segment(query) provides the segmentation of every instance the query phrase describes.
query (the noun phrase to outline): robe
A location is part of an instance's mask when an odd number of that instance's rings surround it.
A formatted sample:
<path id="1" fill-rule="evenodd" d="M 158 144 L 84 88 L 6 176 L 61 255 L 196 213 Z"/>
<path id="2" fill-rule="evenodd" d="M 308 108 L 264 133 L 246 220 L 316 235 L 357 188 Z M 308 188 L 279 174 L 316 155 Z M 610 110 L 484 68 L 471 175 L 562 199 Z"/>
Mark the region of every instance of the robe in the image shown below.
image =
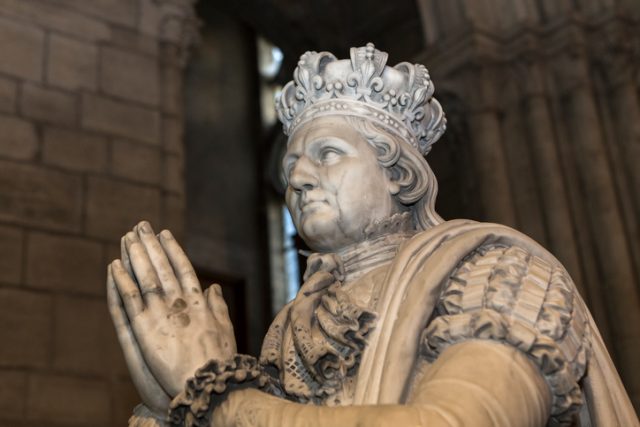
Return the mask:
<path id="1" fill-rule="evenodd" d="M 341 352 L 349 370 L 357 358 L 357 372 L 353 381 L 353 399 L 348 403 L 356 405 L 405 403 L 408 399 L 417 367 L 422 361 L 436 358 L 442 348 L 464 339 L 492 339 L 519 347 L 540 366 L 554 393 L 554 405 L 563 407 L 555 411 L 576 412 L 582 426 L 638 426 L 637 417 L 595 324 L 576 288 L 557 259 L 532 239 L 506 226 L 462 220 L 452 220 L 417 234 L 401 244 L 391 263 L 386 266 L 375 313 L 343 303 L 345 310 L 350 311 L 352 346 Z M 469 330 L 452 338 L 451 332 L 434 331 L 434 324 L 446 317 L 438 315 L 437 308 L 443 304 L 443 293 L 449 286 L 452 277 L 469 255 L 483 248 L 498 246 L 518 249 L 531 257 L 532 272 L 536 261 L 561 275 L 563 291 L 571 293 L 569 301 L 576 308 L 566 314 L 574 318 L 553 357 L 563 357 L 562 351 L 572 354 L 561 368 L 557 366 L 541 366 L 548 355 L 536 353 L 531 330 L 519 327 L 527 322 L 507 323 L 503 333 Z M 549 272 L 547 283 L 532 276 L 517 285 L 531 290 L 520 293 L 530 299 L 516 302 L 513 315 L 526 315 L 525 309 L 532 310 L 530 326 L 541 323 L 540 314 L 545 294 L 553 284 Z M 276 363 L 287 395 L 284 361 L 285 355 L 300 351 L 292 341 L 276 347 L 281 354 L 274 357 L 274 346 L 267 343 L 275 337 L 268 333 L 262 360 L 266 365 L 281 357 Z M 303 357 L 296 369 L 299 377 L 323 386 L 323 377 L 313 365 L 324 358 L 320 350 L 311 359 Z M 287 329 L 299 328 L 300 322 L 293 322 L 290 316 L 300 302 L 294 301 L 279 314 L 279 318 L 274 323 L 281 330 L 277 336 L 287 341 Z M 313 324 L 321 302 L 315 305 L 306 300 L 307 325 Z M 420 350 L 428 338 L 444 341 L 434 345 L 441 349 Z M 293 400 L 314 402 L 313 396 L 292 393 Z M 534 331 L 541 348 L 550 338 L 539 331 Z M 545 330 L 552 330 L 560 320 L 552 318 Z M 350 336 L 342 329 L 340 339 Z M 571 418 L 571 413 L 564 413 L 564 419 Z M 314 343 L 312 338 L 304 347 Z"/>
<path id="2" fill-rule="evenodd" d="M 173 424 L 180 425 L 181 414 L 187 413 L 188 425 L 204 425 L 214 408 L 212 395 L 225 392 L 219 378 L 234 378 L 234 383 L 242 382 L 248 371 L 254 384 L 281 398 L 255 396 L 235 409 L 243 425 L 277 407 L 277 413 L 269 418 L 292 420 L 310 415 L 299 404 L 352 407 L 351 420 L 372 405 L 387 405 L 401 411 L 398 405 L 410 404 L 413 387 L 423 373 L 448 347 L 467 340 L 492 340 L 519 350 L 536 366 L 549 387 L 552 400 L 548 425 L 611 426 L 639 426 L 638 419 L 593 320 L 573 283 L 559 261 L 527 236 L 505 226 L 455 219 L 409 236 L 399 233 L 380 236 L 360 256 L 360 265 L 374 265 L 357 280 L 375 285 L 349 293 L 349 284 L 343 284 L 348 267 L 342 258 L 332 254 L 319 254 L 310 258 L 306 281 L 295 300 L 288 304 L 275 319 L 266 337 L 259 362 L 249 363 L 241 375 L 232 375 L 214 363 L 213 368 L 197 373 L 184 394 L 177 397 L 172 406 L 179 409 Z M 324 414 L 335 422 L 335 411 Z M 364 292 L 370 299 L 358 299 Z M 315 410 L 314 415 L 321 418 L 323 413 Z M 297 403 L 284 404 L 283 398 Z"/>

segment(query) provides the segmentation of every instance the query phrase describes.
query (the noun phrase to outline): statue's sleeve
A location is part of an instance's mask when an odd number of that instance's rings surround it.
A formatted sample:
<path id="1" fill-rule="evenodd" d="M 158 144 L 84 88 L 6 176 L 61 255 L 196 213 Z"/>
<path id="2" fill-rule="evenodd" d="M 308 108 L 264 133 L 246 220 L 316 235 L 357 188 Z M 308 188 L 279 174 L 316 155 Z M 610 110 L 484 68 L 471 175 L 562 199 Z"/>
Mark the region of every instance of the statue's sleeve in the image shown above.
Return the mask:
<path id="1" fill-rule="evenodd" d="M 437 427 L 472 426 L 479 427 L 540 427 L 546 425 L 549 418 L 550 395 L 546 384 L 534 365 L 520 351 L 508 346 L 489 341 L 470 340 L 443 350 L 442 354 L 422 376 L 409 400 L 403 404 L 355 405 L 333 407 L 290 402 L 254 389 L 245 389 L 231 393 L 225 401 L 215 409 L 208 424 L 184 423 L 185 426 L 237 427 L 241 426 L 264 427 L 353 427 L 414 426 Z"/>
<path id="2" fill-rule="evenodd" d="M 582 397 L 579 381 L 584 375 L 590 351 L 590 343 L 587 311 L 568 274 L 561 265 L 548 262 L 518 247 L 483 247 L 471 255 L 454 273 L 444 288 L 435 317 L 424 331 L 421 342 L 421 353 L 430 361 L 436 360 L 446 349 L 454 344 L 470 340 L 493 340 L 518 349 L 537 366 L 549 387 L 552 399 L 551 417 L 557 421 L 562 422 L 570 418 L 582 404 Z"/>
<path id="3" fill-rule="evenodd" d="M 578 381 L 583 375 L 589 351 L 589 341 L 585 310 L 568 275 L 560 265 L 549 263 L 518 248 L 493 247 L 481 249 L 469 256 L 445 284 L 438 308 L 421 338 L 420 356 L 427 359 L 423 366 L 424 370 L 415 372 L 416 383 L 404 404 L 395 404 L 329 407 L 294 402 L 251 388 L 232 392 L 201 421 L 208 420 L 210 424 L 198 423 L 187 414 L 179 425 L 279 427 L 298 427 L 420 425 L 431 427 L 450 427 L 458 425 L 528 427 L 547 425 L 551 413 L 553 420 L 563 425 L 582 401 Z"/>

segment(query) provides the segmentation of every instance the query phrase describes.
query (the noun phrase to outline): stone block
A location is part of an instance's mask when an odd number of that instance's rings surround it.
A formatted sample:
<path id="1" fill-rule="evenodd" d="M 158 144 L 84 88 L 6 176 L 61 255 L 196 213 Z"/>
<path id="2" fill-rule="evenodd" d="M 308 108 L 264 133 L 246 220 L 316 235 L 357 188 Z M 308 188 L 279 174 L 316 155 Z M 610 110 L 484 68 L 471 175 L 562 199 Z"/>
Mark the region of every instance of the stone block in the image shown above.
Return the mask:
<path id="1" fill-rule="evenodd" d="M 17 83 L 13 80 L 6 78 L 0 77 L 0 112 L 8 113 L 12 113 L 16 111 L 17 88 Z"/>
<path id="2" fill-rule="evenodd" d="M 2 418 L 20 420 L 24 419 L 25 413 L 25 407 L 24 398 L 27 393 L 27 375 L 23 372 L 12 370 L 0 370 L 0 384 L 3 384 L 0 388 L 0 412 Z"/>
<path id="3" fill-rule="evenodd" d="M 20 229 L 7 226 L 0 226 L 0 283 L 19 284 L 21 279 L 23 244 L 23 235 Z"/>
<path id="4" fill-rule="evenodd" d="M 51 375 L 35 373 L 30 375 L 28 384 L 27 407 L 27 419 L 34 422 L 45 423 L 55 419 L 56 424 L 62 424 L 66 426 L 87 426 L 100 427 L 110 425 L 110 397 L 107 383 L 102 380 L 78 378 L 60 375 Z"/>
<path id="5" fill-rule="evenodd" d="M 182 158 L 178 156 L 167 154 L 165 157 L 164 167 L 165 165 L 164 178 L 164 187 L 166 190 L 180 194 L 184 194 L 184 181 L 183 168 L 184 162 Z"/>
<path id="6" fill-rule="evenodd" d="M 154 224 L 158 224 L 160 220 L 161 202 L 161 193 L 159 189 L 146 186 L 131 184 L 112 179 L 97 177 L 89 177 L 88 188 L 86 218 L 87 222 L 86 231 L 89 235 L 117 243 L 121 237 L 141 220 L 145 219 Z"/>
<path id="7" fill-rule="evenodd" d="M 0 288 L 0 324 L 3 328 L 2 337 L 2 346 L 0 346 L 0 366 L 21 367 L 44 367 L 48 365 L 51 355 L 51 310 L 52 306 L 51 297 L 30 291 Z"/>
<path id="8" fill-rule="evenodd" d="M 157 105 L 159 100 L 158 61 L 153 57 L 116 48 L 104 46 L 102 50 L 100 80 L 101 88 L 106 92 L 115 96 L 152 105 Z"/>
<path id="9" fill-rule="evenodd" d="M 57 0 L 57 3 L 61 4 L 90 16 L 94 16 L 112 23 L 115 23 L 131 27 L 135 27 L 138 17 L 137 11 L 138 7 L 138 3 L 130 0 L 97 0 L 89 1 L 67 0 Z"/>
<path id="10" fill-rule="evenodd" d="M 141 402 L 140 398 L 132 382 L 130 381 L 119 381 L 113 385 L 113 395 L 114 399 L 113 404 L 113 413 L 114 417 L 112 425 L 114 427 L 126 426 L 135 406 Z"/>
<path id="11" fill-rule="evenodd" d="M 122 27 L 113 27 L 110 40 L 112 45 L 115 46 L 122 47 L 129 50 L 134 50 L 153 56 L 157 56 L 159 49 L 159 43 L 157 38 L 148 35 L 142 34 L 139 31 Z"/>
<path id="12" fill-rule="evenodd" d="M 48 127 L 44 131 L 44 137 L 42 153 L 43 162 L 72 170 L 84 172 L 102 172 L 106 170 L 108 155 L 108 141 L 106 137 L 94 135 L 86 132 Z"/>
<path id="13" fill-rule="evenodd" d="M 51 34 L 49 43 L 46 78 L 49 84 L 72 90 L 75 90 L 83 88 L 92 90 L 97 87 L 98 49 L 94 44 L 85 43 L 69 38 Z"/>
<path id="14" fill-rule="evenodd" d="M 42 27 L 62 33 L 80 37 L 85 40 L 105 40 L 109 38 L 111 32 L 109 26 L 100 19 L 93 18 L 74 11 L 68 8 L 62 8 L 58 4 L 45 0 L 32 0 L 28 1 L 20 0 L 0 0 L 0 7 L 4 15 L 23 21 L 34 23 Z"/>
<path id="15" fill-rule="evenodd" d="M 59 91 L 46 88 L 31 84 L 24 84 L 21 97 L 19 101 L 20 109 L 23 114 L 28 117 L 50 123 L 54 123 L 66 125 L 75 125 L 77 118 L 77 101 L 74 95 Z"/>
<path id="16" fill-rule="evenodd" d="M 90 94 L 83 94 L 82 105 L 82 126 L 88 129 L 100 131 L 152 144 L 160 144 L 159 128 L 160 124 L 159 113 L 153 110 L 128 103 Z"/>
<path id="17" fill-rule="evenodd" d="M 176 117 L 166 116 L 163 119 L 163 134 L 165 150 L 171 153 L 179 156 L 183 156 L 184 152 L 183 127 L 182 120 Z"/>
<path id="18" fill-rule="evenodd" d="M 37 28 L 0 17 L 0 52 L 2 52 L 2 59 L 0 62 L 0 72 L 6 73 L 24 79 L 41 81 L 43 76 L 43 68 L 44 32 Z"/>
<path id="19" fill-rule="evenodd" d="M 0 221 L 4 221 L 58 230 L 63 230 L 75 232 L 81 230 L 82 210 L 82 181 L 81 177 L 39 167 L 4 161 L 0 161 Z"/>
<path id="20" fill-rule="evenodd" d="M 143 33 L 148 34 L 154 37 L 158 36 L 161 29 L 161 25 L 164 13 L 158 4 L 153 2 L 153 0 L 141 0 L 140 5 L 140 29 Z"/>
<path id="21" fill-rule="evenodd" d="M 151 184 L 160 184 L 161 180 L 162 164 L 162 154 L 159 148 L 149 146 L 120 140 L 115 140 L 112 146 L 111 169 L 113 174 L 125 178 Z"/>
<path id="22" fill-rule="evenodd" d="M 28 121 L 11 116 L 0 115 L 0 129 L 2 132 L 2 137 L 0 137 L 0 156 L 22 160 L 28 160 L 32 159 L 36 156 L 38 149 L 38 139 L 34 125 Z"/>
<path id="23" fill-rule="evenodd" d="M 92 295 L 104 295 L 105 267 L 103 263 L 103 251 L 100 243 L 77 237 L 55 235 L 46 233 L 31 232 L 27 237 L 27 258 L 26 283 L 33 287 L 55 291 L 69 291 Z"/>
<path id="24" fill-rule="evenodd" d="M 53 362 L 54 369 L 65 372 L 94 374 L 98 375 L 105 374 L 112 369 L 108 359 L 110 346 L 106 339 L 106 332 L 108 328 L 113 328 L 107 308 L 106 302 L 103 298 L 93 299 L 74 297 L 58 297 L 55 301 L 55 311 L 54 320 L 55 324 Z M 105 269 L 101 269 L 103 280 L 106 276 Z"/>

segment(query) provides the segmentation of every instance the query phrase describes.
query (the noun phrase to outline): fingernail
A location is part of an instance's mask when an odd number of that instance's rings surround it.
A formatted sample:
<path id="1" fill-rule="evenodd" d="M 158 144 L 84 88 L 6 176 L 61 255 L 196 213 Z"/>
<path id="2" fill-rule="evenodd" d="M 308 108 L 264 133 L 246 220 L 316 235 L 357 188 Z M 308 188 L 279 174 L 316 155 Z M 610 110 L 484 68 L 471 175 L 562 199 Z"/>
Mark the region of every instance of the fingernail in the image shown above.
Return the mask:
<path id="1" fill-rule="evenodd" d="M 130 231 L 125 236 L 126 243 L 130 244 L 129 245 L 133 244 L 136 240 L 136 236 L 135 233 Z"/>
<path id="2" fill-rule="evenodd" d="M 219 284 L 214 284 L 212 286 L 213 290 L 217 296 L 222 296 L 222 292 L 221 287 Z"/>
<path id="3" fill-rule="evenodd" d="M 153 233 L 153 231 L 150 225 L 147 221 L 143 221 L 139 224 L 139 228 L 143 234 L 149 234 Z"/>
<path id="4" fill-rule="evenodd" d="M 169 230 L 164 230 L 159 234 L 165 239 L 169 239 L 174 238 Z"/>

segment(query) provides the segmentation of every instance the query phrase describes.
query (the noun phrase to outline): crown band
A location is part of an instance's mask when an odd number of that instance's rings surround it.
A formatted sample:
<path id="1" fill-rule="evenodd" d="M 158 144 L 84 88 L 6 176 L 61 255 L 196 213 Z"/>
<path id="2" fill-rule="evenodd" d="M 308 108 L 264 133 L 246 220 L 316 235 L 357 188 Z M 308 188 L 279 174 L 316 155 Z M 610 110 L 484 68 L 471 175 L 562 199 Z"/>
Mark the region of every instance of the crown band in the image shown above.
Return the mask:
<path id="1" fill-rule="evenodd" d="M 412 145 L 415 149 L 420 150 L 416 139 L 404 123 L 397 120 L 387 112 L 362 102 L 343 99 L 332 99 L 318 102 L 307 108 L 294 119 L 289 128 L 288 134 L 292 135 L 297 127 L 311 120 L 322 117 L 334 115 L 358 117 L 377 123 L 382 127 L 395 134 Z"/>

